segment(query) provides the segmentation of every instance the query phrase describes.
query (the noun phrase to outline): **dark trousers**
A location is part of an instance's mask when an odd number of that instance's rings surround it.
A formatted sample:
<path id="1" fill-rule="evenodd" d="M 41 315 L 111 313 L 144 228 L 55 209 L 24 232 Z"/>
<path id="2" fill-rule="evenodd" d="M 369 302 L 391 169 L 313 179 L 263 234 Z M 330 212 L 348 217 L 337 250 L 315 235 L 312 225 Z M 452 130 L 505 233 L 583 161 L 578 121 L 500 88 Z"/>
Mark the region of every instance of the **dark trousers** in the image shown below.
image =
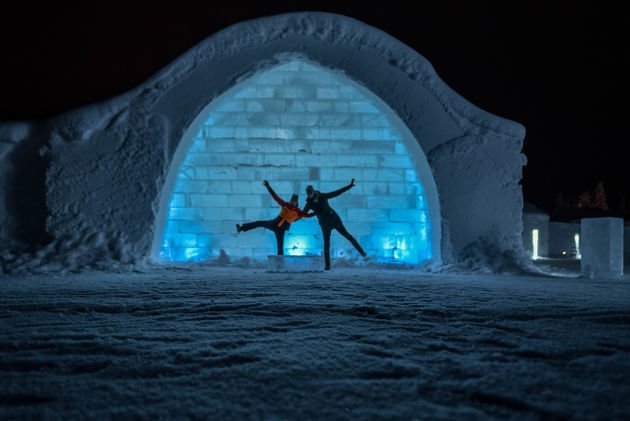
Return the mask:
<path id="1" fill-rule="evenodd" d="M 289 225 L 286 221 L 280 228 L 277 224 L 282 220 L 277 218 L 273 220 L 262 221 L 258 221 L 242 224 L 242 231 L 248 231 L 257 228 L 262 227 L 270 230 L 274 232 L 276 238 L 277 244 L 277 255 L 283 255 L 283 245 L 285 232 L 286 232 Z"/>
<path id="2" fill-rule="evenodd" d="M 346 229 L 340 219 L 338 219 L 330 224 L 321 225 L 322 232 L 324 241 L 324 251 L 325 265 L 326 269 L 330 269 L 330 238 L 332 230 L 335 229 L 343 236 L 362 254 L 365 252 L 357 241 Z"/>

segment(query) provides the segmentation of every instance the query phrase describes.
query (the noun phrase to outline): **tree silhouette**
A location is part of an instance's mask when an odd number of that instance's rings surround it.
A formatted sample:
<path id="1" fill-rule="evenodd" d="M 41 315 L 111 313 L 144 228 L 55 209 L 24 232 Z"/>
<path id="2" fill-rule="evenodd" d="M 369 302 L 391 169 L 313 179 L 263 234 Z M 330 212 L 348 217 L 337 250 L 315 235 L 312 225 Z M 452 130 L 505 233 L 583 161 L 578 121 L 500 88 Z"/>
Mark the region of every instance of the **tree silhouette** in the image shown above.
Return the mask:
<path id="1" fill-rule="evenodd" d="M 599 182 L 596 187 L 594 191 L 593 196 L 592 207 L 604 210 L 609 210 L 606 200 L 606 195 L 604 190 L 604 186 L 603 182 Z"/>

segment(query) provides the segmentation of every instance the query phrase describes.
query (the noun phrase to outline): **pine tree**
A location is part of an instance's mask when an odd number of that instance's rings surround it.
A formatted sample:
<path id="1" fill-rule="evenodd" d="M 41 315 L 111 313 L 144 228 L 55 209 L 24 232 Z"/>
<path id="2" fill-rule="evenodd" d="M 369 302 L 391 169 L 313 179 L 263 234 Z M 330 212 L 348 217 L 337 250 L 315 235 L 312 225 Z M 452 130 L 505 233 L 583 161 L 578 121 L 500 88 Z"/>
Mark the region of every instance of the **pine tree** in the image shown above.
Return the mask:
<path id="1" fill-rule="evenodd" d="M 604 210 L 610 210 L 606 202 L 606 194 L 605 194 L 603 182 L 599 182 L 596 187 L 592 196 L 593 196 L 592 207 Z"/>

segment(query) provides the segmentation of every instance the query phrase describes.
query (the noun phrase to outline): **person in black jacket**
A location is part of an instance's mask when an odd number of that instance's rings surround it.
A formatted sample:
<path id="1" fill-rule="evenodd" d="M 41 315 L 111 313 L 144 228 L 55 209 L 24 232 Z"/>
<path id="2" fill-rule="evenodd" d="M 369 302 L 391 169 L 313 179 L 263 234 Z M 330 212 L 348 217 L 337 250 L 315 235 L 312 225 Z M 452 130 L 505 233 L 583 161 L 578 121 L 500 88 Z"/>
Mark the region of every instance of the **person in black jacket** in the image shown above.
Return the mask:
<path id="1" fill-rule="evenodd" d="M 352 235 L 345 228 L 338 214 L 329 205 L 328 200 L 337 196 L 351 189 L 354 185 L 354 179 L 352 179 L 350 184 L 338 190 L 327 193 L 323 193 L 314 189 L 312 185 L 307 186 L 306 190 L 307 196 L 307 202 L 303 211 L 306 212 L 313 209 L 313 214 L 317 216 L 322 231 L 324 242 L 325 269 L 330 271 L 330 236 L 333 229 L 335 229 L 342 235 L 349 240 L 364 258 L 366 254 L 360 245 Z"/>

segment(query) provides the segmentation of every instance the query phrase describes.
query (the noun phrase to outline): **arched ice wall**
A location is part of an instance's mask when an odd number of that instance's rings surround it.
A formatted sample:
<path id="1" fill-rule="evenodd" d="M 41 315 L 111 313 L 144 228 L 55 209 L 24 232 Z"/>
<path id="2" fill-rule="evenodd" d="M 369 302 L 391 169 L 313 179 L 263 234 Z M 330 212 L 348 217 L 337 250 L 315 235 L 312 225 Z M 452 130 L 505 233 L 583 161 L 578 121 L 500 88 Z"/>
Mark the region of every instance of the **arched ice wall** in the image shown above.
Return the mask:
<path id="1" fill-rule="evenodd" d="M 522 251 L 521 234 L 522 193 L 519 184 L 525 159 L 521 152 L 525 129 L 519 124 L 484 112 L 466 101 L 441 81 L 428 61 L 415 51 L 383 32 L 348 17 L 325 13 L 294 13 L 253 20 L 234 25 L 211 36 L 136 89 L 114 99 L 69 113 L 49 122 L 46 143 L 38 151 L 50 160 L 45 182 L 48 232 L 58 238 L 75 231 L 80 226 L 102 232 L 106 238 L 123 236 L 137 253 L 149 255 L 163 186 L 174 152 L 188 127 L 207 104 L 247 76 L 278 63 L 283 54 L 297 52 L 326 67 L 340 71 L 382 99 L 400 118 L 419 142 L 430 163 L 439 194 L 442 223 L 442 259 L 451 263 L 471 243 L 491 244 L 500 251 Z M 16 215 L 6 214 L 0 220 L 9 221 Z"/>
<path id="2" fill-rule="evenodd" d="M 237 85 L 210 103 L 188 129 L 177 149 L 163 190 L 154 241 L 154 258 L 168 261 L 205 260 L 222 252 L 233 258 L 265 259 L 276 252 L 275 238 L 271 232 L 260 230 L 238 236 L 234 225 L 248 220 L 273 219 L 279 211 L 261 182 L 264 178 L 270 180 L 279 196 L 302 192 L 310 183 L 324 191 L 334 191 L 354 177 L 359 185 L 331 202 L 348 228 L 369 255 L 381 262 L 416 264 L 432 259 L 440 262 L 440 216 L 437 190 L 429 164 L 418 142 L 395 114 L 376 96 L 343 75 L 323 68 L 295 54 L 286 54 L 285 63 L 261 72 Z M 285 237 L 284 250 L 290 254 L 321 254 L 323 245 L 317 220 L 305 220 L 293 225 Z M 347 258 L 353 254 L 353 246 L 342 236 L 332 236 L 331 253 Z"/>

